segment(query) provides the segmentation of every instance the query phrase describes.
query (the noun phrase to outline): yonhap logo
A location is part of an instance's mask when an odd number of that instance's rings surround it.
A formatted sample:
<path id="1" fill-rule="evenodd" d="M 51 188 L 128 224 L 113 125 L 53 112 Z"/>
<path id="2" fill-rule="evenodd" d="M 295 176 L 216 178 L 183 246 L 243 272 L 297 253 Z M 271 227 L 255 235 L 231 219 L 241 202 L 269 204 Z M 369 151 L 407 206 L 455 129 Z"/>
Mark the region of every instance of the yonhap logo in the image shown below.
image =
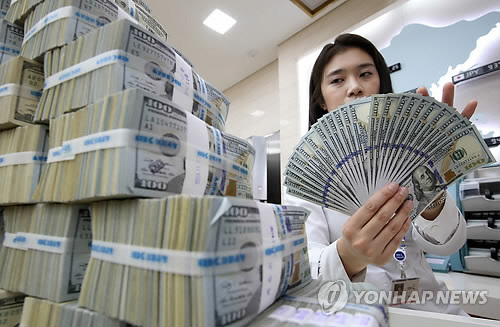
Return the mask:
<path id="1" fill-rule="evenodd" d="M 326 315 L 330 315 L 344 308 L 347 303 L 348 299 L 347 284 L 342 280 L 338 280 L 336 281 L 328 282 L 321 286 L 318 293 L 318 301 L 322 308 L 323 313 Z"/>

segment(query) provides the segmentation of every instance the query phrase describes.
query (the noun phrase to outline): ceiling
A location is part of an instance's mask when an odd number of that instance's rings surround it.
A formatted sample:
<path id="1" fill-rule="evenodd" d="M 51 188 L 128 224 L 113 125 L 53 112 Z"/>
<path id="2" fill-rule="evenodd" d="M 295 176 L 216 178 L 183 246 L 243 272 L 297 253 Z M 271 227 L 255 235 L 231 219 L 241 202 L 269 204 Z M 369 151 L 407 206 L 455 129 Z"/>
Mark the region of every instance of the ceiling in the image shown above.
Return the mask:
<path id="1" fill-rule="evenodd" d="M 163 26 L 168 34 L 168 42 L 186 56 L 192 63 L 195 69 L 203 78 L 223 91 L 272 62 L 278 58 L 278 45 L 293 35 L 335 8 L 347 0 L 336 0 L 312 18 L 289 0 L 148 0 L 153 15 Z M 226 34 L 220 35 L 203 24 L 206 17 L 216 8 L 233 17 L 237 22 Z"/>

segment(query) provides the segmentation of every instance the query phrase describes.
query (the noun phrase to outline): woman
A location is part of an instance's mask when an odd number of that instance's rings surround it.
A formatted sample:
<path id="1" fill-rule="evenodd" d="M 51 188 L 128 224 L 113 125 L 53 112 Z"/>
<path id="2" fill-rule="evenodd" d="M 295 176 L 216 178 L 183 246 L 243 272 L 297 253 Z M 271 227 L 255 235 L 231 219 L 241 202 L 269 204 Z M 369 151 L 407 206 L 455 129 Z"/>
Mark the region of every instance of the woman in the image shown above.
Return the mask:
<path id="1" fill-rule="evenodd" d="M 439 255 L 452 254 L 462 247 L 466 239 L 465 221 L 456 206 L 453 199 L 446 193 L 440 198 L 432 203 L 416 220 L 418 230 L 412 227 L 408 215 L 412 206 L 412 202 L 405 200 L 409 192 L 395 183 L 391 183 L 376 193 L 351 217 L 289 196 L 289 203 L 304 206 L 312 211 L 306 223 L 310 261 L 313 277 L 320 276 L 327 280 L 364 281 L 369 282 L 386 291 L 394 290 L 394 285 L 400 285 L 406 276 L 410 280 L 419 279 L 419 290 L 436 291 L 446 289 L 443 283 L 436 280 L 424 256 L 423 251 Z M 311 75 L 310 86 L 310 126 L 325 114 L 355 99 L 381 93 L 392 93 L 392 87 L 388 68 L 382 56 L 372 43 L 359 35 L 345 34 L 338 36 L 334 43 L 325 46 L 316 61 Z M 403 304 L 403 306 L 415 309 L 459 314 L 466 314 L 456 306 L 428 302 L 424 304 Z M 442 101 L 452 105 L 454 88 L 451 83 L 444 86 Z M 469 119 L 478 103 L 473 101 L 467 105 L 462 114 Z M 393 257 L 398 248 L 405 253 L 406 260 L 396 261 Z M 429 95 L 424 88 L 419 88 L 418 92 L 424 95 Z"/>

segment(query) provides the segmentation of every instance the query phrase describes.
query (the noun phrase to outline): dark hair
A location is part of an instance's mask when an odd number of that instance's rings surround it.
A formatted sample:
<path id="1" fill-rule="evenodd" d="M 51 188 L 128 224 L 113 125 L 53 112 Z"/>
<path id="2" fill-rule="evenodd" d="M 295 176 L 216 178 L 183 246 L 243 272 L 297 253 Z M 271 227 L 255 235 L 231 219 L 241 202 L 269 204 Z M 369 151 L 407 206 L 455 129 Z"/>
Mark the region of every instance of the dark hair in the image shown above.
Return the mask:
<path id="1" fill-rule="evenodd" d="M 320 118 L 327 112 L 320 106 L 324 104 L 324 99 L 321 90 L 321 84 L 325 67 L 334 56 L 345 51 L 350 48 L 358 48 L 362 50 L 372 57 L 376 68 L 380 78 L 380 93 L 384 94 L 393 92 L 389 69 L 382 55 L 370 41 L 358 35 L 352 34 L 340 34 L 335 40 L 333 44 L 331 43 L 325 45 L 315 63 L 311 74 L 309 92 L 309 128 Z"/>

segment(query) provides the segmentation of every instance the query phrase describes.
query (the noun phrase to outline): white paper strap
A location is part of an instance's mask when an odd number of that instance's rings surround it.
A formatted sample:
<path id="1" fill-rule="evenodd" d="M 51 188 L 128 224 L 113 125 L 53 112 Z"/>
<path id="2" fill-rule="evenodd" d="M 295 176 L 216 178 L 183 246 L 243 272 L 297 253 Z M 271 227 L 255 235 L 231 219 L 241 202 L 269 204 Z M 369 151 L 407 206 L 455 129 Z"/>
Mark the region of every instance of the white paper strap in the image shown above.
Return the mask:
<path id="1" fill-rule="evenodd" d="M 205 150 L 190 143 L 180 142 L 177 140 L 171 140 L 147 132 L 130 129 L 115 129 L 113 130 L 105 131 L 74 139 L 63 142 L 62 146 L 50 149 L 48 153 L 47 163 L 50 163 L 69 160 L 73 160 L 77 154 L 85 153 L 99 150 L 124 147 L 136 148 L 159 153 L 168 148 L 174 150 L 180 146 L 186 146 L 188 152 L 187 157 L 194 158 L 205 161 L 208 165 L 228 171 L 241 176 L 248 177 L 250 172 L 244 167 L 219 155 Z"/>
<path id="2" fill-rule="evenodd" d="M 46 153 L 42 152 L 16 152 L 18 153 L 13 153 L 2 155 L 0 155 L 0 167 L 4 167 L 8 166 L 28 164 L 42 164 L 47 161 L 47 157 Z"/>
<path id="3" fill-rule="evenodd" d="M 26 250 L 31 249 L 40 251 L 60 254 L 79 253 L 90 253 L 90 244 L 88 240 L 71 238 L 29 233 L 17 232 L 19 233 L 5 233 L 5 238 L 3 244 L 4 246 L 17 249 Z"/>
<path id="4" fill-rule="evenodd" d="M 19 55 L 21 51 L 21 47 L 17 48 L 15 48 L 5 43 L 1 42 L 0 43 L 0 52 L 6 53 L 15 56 Z"/>
<path id="5" fill-rule="evenodd" d="M 124 50 L 111 50 L 69 67 L 45 79 L 44 84 L 44 90 L 48 89 L 60 84 L 88 73 L 92 71 L 108 65 L 120 62 L 125 63 L 130 61 L 129 55 Z"/>
<path id="6" fill-rule="evenodd" d="M 11 0 L 10 5 L 11 6 L 19 0 Z"/>
<path id="7" fill-rule="evenodd" d="M 99 241 L 92 241 L 92 248 L 91 257 L 98 259 L 123 265 L 146 269 L 163 272 L 197 276 L 220 274 L 240 271 L 239 265 L 243 263 L 249 259 L 249 254 L 242 251 L 238 251 L 215 254 L 207 253 L 199 253 L 186 251 L 163 249 Z"/>
<path id="8" fill-rule="evenodd" d="M 73 245 L 73 239 L 68 238 L 45 235 L 26 233 L 17 233 L 16 235 L 23 237 L 27 239 L 27 248 L 46 252 L 57 253 L 62 254 L 71 252 Z"/>
<path id="9" fill-rule="evenodd" d="M 119 63 L 123 65 L 142 73 L 148 61 L 119 49 L 114 49 L 106 52 L 69 67 L 45 79 L 44 86 L 44 90 L 54 87 L 60 84 L 111 64 Z M 162 71 L 160 66 L 160 69 L 153 69 L 152 73 L 156 76 L 166 81 L 174 86 L 176 91 L 180 90 L 185 93 L 186 99 L 191 98 L 200 104 L 204 108 L 209 110 L 213 107 L 207 99 L 206 94 L 206 89 L 204 88 L 204 92 L 200 92 L 178 79 L 175 75 L 168 72 Z M 190 66 L 186 64 L 182 57 L 176 54 L 176 62 L 177 66 L 181 66 L 186 70 L 191 70 Z M 200 119 L 204 120 L 205 112 L 203 109 Z M 219 114 L 219 118 L 223 123 L 226 120 Z M 191 78 L 192 73 L 186 72 L 186 75 Z M 179 99 L 174 99 L 174 102 L 179 102 Z M 173 96 L 177 98 L 177 91 Z M 187 105 L 186 109 L 192 106 Z M 198 75 L 202 83 L 204 83 Z"/>
<path id="10" fill-rule="evenodd" d="M 263 257 L 287 256 L 298 250 L 304 248 L 305 244 L 291 240 L 287 243 L 293 244 L 291 246 L 277 245 L 271 245 L 263 247 L 247 248 L 239 250 L 213 253 L 205 252 L 196 252 L 177 250 L 163 249 L 110 242 L 93 240 L 91 256 L 96 259 L 139 268 L 163 272 L 195 276 L 201 276 L 219 274 L 232 273 L 240 271 L 242 265 L 246 264 L 261 265 L 263 261 Z M 272 259 L 272 261 L 278 262 L 281 268 L 281 260 Z M 290 253 L 284 251 L 287 248 Z"/>
<path id="11" fill-rule="evenodd" d="M 79 20 L 84 20 L 88 24 L 98 27 L 104 26 L 105 22 L 98 19 L 98 17 L 78 8 L 71 6 L 67 6 L 58 9 L 48 14 L 36 23 L 24 36 L 23 45 L 30 39 L 39 32 L 46 26 L 58 20 L 66 18 L 73 18 Z"/>
<path id="12" fill-rule="evenodd" d="M 27 244 L 28 240 L 25 237 L 21 236 L 16 235 L 18 234 L 5 232 L 4 237 L 3 246 L 15 249 L 23 250 L 27 250 Z"/>
<path id="13" fill-rule="evenodd" d="M 280 235 L 279 235 L 274 212 L 271 205 L 258 202 L 261 225 L 261 231 L 264 244 L 269 244 L 265 250 L 265 255 L 263 258 L 262 272 L 263 276 L 262 281 L 262 289 L 259 309 L 258 312 L 261 312 L 271 305 L 274 301 L 279 288 L 282 268 L 282 257 L 290 254 L 285 254 L 285 244 L 281 243 Z"/>
<path id="14" fill-rule="evenodd" d="M 34 100 L 38 101 L 40 98 L 42 94 L 41 92 L 28 87 L 19 85 L 18 84 L 11 83 L 11 84 L 0 85 L 0 97 L 12 95 Z"/>

